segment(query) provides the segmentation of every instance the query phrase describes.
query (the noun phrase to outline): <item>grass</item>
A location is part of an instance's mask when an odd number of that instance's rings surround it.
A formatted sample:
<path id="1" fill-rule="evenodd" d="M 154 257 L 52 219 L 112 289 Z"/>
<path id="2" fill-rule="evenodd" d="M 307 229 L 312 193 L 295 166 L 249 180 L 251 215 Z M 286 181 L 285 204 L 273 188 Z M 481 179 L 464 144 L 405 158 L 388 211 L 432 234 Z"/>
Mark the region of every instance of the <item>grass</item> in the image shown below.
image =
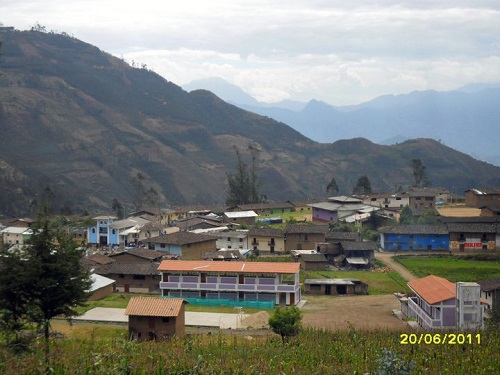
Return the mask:
<path id="1" fill-rule="evenodd" d="M 406 290 L 406 284 L 402 278 L 396 272 L 360 271 L 301 271 L 301 281 L 307 278 L 315 279 L 318 278 L 354 278 L 368 284 L 369 288 L 369 295 L 377 295 L 390 294 Z"/>
<path id="2" fill-rule="evenodd" d="M 413 273 L 419 277 L 424 277 L 431 274 L 445 278 L 452 282 L 463 281 L 475 281 L 493 278 L 500 278 L 500 253 L 495 257 L 486 257 L 476 256 L 471 259 L 466 259 L 469 257 L 450 255 L 452 256 L 397 256 L 392 258 L 406 267 Z"/>

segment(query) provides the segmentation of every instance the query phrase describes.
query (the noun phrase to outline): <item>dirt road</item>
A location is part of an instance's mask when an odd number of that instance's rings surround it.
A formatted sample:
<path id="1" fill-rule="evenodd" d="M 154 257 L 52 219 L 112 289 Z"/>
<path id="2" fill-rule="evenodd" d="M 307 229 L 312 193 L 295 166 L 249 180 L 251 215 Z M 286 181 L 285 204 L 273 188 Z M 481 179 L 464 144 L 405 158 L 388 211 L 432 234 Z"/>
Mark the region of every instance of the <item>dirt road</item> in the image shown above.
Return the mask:
<path id="1" fill-rule="evenodd" d="M 399 273 L 403 279 L 404 278 L 407 282 L 408 281 L 418 278 L 413 274 L 405 267 L 399 263 L 393 260 L 392 257 L 395 255 L 392 253 L 384 253 L 376 252 L 375 255 L 376 259 L 378 259 L 388 266 L 390 268 Z"/>

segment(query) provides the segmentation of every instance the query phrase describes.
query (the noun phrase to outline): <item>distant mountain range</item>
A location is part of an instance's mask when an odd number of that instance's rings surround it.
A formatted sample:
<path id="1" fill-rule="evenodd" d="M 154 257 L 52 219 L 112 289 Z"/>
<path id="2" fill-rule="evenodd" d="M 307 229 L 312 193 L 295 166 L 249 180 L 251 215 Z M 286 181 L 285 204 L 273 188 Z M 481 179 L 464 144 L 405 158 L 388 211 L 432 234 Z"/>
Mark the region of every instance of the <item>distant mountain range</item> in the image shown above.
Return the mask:
<path id="1" fill-rule="evenodd" d="M 250 161 L 249 146 L 258 151 L 258 174 L 262 182 L 261 190 L 271 202 L 324 197 L 327 184 L 334 177 L 342 194 L 350 194 L 359 177 L 367 174 L 375 191 L 388 191 L 413 183 L 411 159 L 422 159 L 432 185 L 446 187 L 459 193 L 470 187 L 500 187 L 500 168 L 477 160 L 431 139 L 415 139 L 390 146 L 378 145 L 362 137 L 328 143 L 316 143 L 284 123 L 232 106 L 205 89 L 187 92 L 152 71 L 135 68 L 96 47 L 66 35 L 29 31 L 0 33 L 2 44 L 0 62 L 0 215 L 12 217 L 30 214 L 38 202 L 50 201 L 55 213 L 110 213 L 113 200 L 120 202 L 128 212 L 144 202 L 159 207 L 184 204 L 223 204 L 227 195 L 227 174 L 236 170 L 235 148 L 239 150 L 245 163 Z M 316 106 L 337 114 L 350 113 L 328 108 L 322 103 L 310 103 L 301 112 L 309 111 Z"/>
<path id="2" fill-rule="evenodd" d="M 365 103 L 353 106 L 336 107 L 323 102 L 313 100 L 308 103 L 285 102 L 272 105 L 258 102 L 238 87 L 218 78 L 191 82 L 183 87 L 188 90 L 205 88 L 212 91 L 223 99 L 245 109 L 287 124 L 307 137 L 318 142 L 330 143 L 342 139 L 363 137 L 380 144 L 392 144 L 415 138 L 432 138 L 451 147 L 493 164 L 500 165 L 500 149 L 497 145 L 500 134 L 500 84 L 481 84 L 469 85 L 457 90 L 446 92 L 429 91 L 415 92 L 405 95 L 392 95 L 382 96 Z"/>

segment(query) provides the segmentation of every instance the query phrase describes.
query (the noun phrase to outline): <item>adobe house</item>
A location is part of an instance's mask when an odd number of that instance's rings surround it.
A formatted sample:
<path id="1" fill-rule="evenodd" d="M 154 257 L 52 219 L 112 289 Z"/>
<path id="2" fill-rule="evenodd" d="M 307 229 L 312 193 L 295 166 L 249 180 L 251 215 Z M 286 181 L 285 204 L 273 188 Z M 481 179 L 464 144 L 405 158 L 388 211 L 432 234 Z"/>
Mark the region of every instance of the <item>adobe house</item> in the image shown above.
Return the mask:
<path id="1" fill-rule="evenodd" d="M 91 278 L 92 282 L 91 288 L 89 290 L 89 296 L 88 301 L 96 301 L 102 299 L 106 297 L 114 292 L 114 288 L 115 280 L 96 274 L 91 274 Z"/>
<path id="2" fill-rule="evenodd" d="M 450 238 L 447 225 L 399 225 L 379 228 L 378 230 L 381 239 L 380 244 L 382 249 L 390 251 L 439 250 L 437 251 L 450 250 Z"/>
<path id="3" fill-rule="evenodd" d="M 247 225 L 254 225 L 256 220 L 257 214 L 253 211 L 238 211 L 236 212 L 224 212 L 223 217 L 223 222 L 226 223 L 233 223 Z"/>
<path id="4" fill-rule="evenodd" d="M 494 206 L 500 204 L 500 189 L 470 189 L 465 191 L 465 202 L 466 206 L 478 208 L 485 206 L 490 206 L 490 205 Z"/>
<path id="5" fill-rule="evenodd" d="M 254 250 L 258 250 L 262 254 L 266 254 L 285 253 L 285 237 L 284 233 L 281 229 L 271 228 L 254 228 L 249 230 L 248 235 L 248 243 L 250 247 Z"/>
<path id="6" fill-rule="evenodd" d="M 124 251 L 108 255 L 110 256 L 108 257 L 117 262 L 124 263 L 141 263 L 162 262 L 165 253 L 158 251 L 141 248 L 136 248 L 138 249 L 128 251 Z"/>
<path id="7" fill-rule="evenodd" d="M 329 265 L 332 265 L 328 261 L 324 254 L 319 253 L 303 254 L 299 253 L 297 256 L 298 262 L 300 263 L 303 270 L 326 270 Z"/>
<path id="8" fill-rule="evenodd" d="M 183 259 L 195 259 L 202 260 L 202 252 L 209 251 L 216 251 L 216 242 L 217 238 L 212 236 L 199 233 L 187 232 L 181 232 L 173 233 L 151 238 L 145 241 L 151 249 L 170 254 L 177 255 Z"/>
<path id="9" fill-rule="evenodd" d="M 129 302 L 125 312 L 129 319 L 129 334 L 130 340 L 145 341 L 163 341 L 168 340 L 175 336 L 180 337 L 185 335 L 185 300 L 178 298 L 162 298 L 140 297 L 132 297 Z"/>
<path id="10" fill-rule="evenodd" d="M 328 225 L 300 224 L 287 224 L 285 231 L 286 240 L 285 245 L 285 251 L 289 252 L 291 250 L 315 250 L 318 243 L 324 243 L 328 229 Z"/>
<path id="11" fill-rule="evenodd" d="M 159 263 L 152 262 L 140 263 L 131 263 L 113 262 L 108 264 L 96 265 L 93 268 L 95 273 L 115 280 L 115 291 L 127 293 L 148 293 L 157 294 L 160 292 L 159 287 L 160 278 L 158 270 Z"/>
<path id="12" fill-rule="evenodd" d="M 341 247 L 346 258 L 346 262 L 348 266 L 359 269 L 368 268 L 374 266 L 375 255 L 375 251 L 379 248 L 374 242 L 370 241 L 341 241 Z"/>
<path id="13" fill-rule="evenodd" d="M 342 279 L 337 278 L 335 279 L 305 279 L 304 284 L 305 294 L 324 295 L 343 295 L 364 294 L 368 294 L 368 284 L 364 283 L 357 279 L 350 278 Z"/>

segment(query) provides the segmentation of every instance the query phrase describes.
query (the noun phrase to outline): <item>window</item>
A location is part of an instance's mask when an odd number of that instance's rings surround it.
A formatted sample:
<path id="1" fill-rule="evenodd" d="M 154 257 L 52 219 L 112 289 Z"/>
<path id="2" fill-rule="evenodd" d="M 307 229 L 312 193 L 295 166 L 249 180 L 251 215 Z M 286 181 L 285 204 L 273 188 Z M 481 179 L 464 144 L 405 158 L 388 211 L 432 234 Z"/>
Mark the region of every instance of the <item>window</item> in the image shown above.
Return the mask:
<path id="1" fill-rule="evenodd" d="M 169 318 L 167 317 L 163 317 L 162 320 L 163 323 L 168 323 L 169 322 Z"/>
<path id="2" fill-rule="evenodd" d="M 145 280 L 145 275 L 133 275 L 133 279 L 136 280 Z"/>
<path id="3" fill-rule="evenodd" d="M 92 233 L 95 233 L 96 232 L 95 228 L 92 228 Z"/>

